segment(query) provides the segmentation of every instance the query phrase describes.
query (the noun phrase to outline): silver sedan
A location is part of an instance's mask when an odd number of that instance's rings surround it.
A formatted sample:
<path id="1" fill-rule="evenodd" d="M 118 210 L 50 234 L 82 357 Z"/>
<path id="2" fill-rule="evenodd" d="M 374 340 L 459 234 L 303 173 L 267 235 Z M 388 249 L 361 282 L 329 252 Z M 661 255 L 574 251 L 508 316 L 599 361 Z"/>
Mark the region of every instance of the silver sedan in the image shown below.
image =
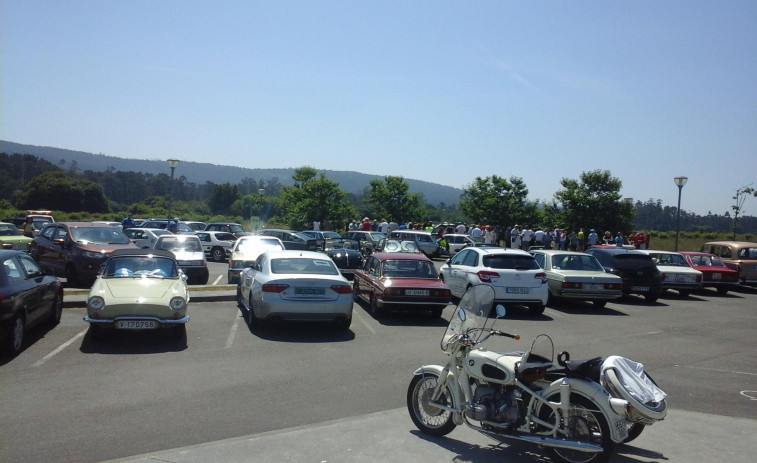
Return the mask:
<path id="1" fill-rule="evenodd" d="M 254 262 L 242 271 L 239 292 L 239 305 L 248 312 L 250 328 L 260 327 L 270 320 L 333 320 L 343 329 L 348 329 L 352 321 L 353 299 L 352 288 L 348 280 L 344 277 L 331 259 L 326 254 L 310 251 L 288 250 L 272 250 L 261 253 Z"/>

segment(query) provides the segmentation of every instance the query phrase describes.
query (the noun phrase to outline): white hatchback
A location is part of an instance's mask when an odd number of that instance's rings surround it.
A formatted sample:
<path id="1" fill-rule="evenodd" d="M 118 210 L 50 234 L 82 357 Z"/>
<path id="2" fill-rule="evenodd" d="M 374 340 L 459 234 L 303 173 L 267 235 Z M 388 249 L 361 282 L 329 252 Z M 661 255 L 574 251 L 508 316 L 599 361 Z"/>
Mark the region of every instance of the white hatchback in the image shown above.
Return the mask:
<path id="1" fill-rule="evenodd" d="M 539 266 L 532 255 L 524 251 L 490 246 L 467 246 L 441 266 L 440 277 L 449 287 L 454 297 L 461 298 L 470 286 L 482 284 L 491 285 L 495 291 L 495 303 L 524 305 L 528 307 L 530 312 L 537 315 L 543 313 L 548 298 L 547 275 Z"/>

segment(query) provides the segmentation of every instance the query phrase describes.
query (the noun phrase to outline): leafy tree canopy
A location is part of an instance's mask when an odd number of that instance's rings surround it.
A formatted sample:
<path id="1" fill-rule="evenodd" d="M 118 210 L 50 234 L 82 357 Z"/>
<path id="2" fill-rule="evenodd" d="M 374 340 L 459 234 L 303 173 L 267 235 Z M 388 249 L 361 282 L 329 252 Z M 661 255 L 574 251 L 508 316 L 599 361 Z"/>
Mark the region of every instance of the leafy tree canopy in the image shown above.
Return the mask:
<path id="1" fill-rule="evenodd" d="M 623 184 L 619 179 L 612 177 L 609 171 L 594 170 L 589 172 L 583 172 L 579 180 L 564 178 L 560 182 L 563 188 L 555 193 L 555 199 L 561 206 L 564 227 L 574 230 L 580 228 L 594 228 L 598 230 L 620 231 L 626 233 L 631 231 L 631 221 L 634 215 L 634 205 L 621 199 L 620 190 Z"/>
<path id="2" fill-rule="evenodd" d="M 409 184 L 405 182 L 403 177 L 387 176 L 382 180 L 371 180 L 367 198 L 368 203 L 372 206 L 374 218 L 382 218 L 399 223 L 413 221 L 418 221 L 425 220 L 426 216 L 421 194 L 415 193 L 409 193 Z"/>
<path id="3" fill-rule="evenodd" d="M 285 222 L 291 228 L 296 230 L 311 229 L 314 221 L 321 222 L 323 228 L 343 229 L 350 218 L 355 216 L 356 212 L 345 200 L 345 193 L 340 189 L 338 184 L 326 178 L 324 174 L 317 175 L 316 169 L 309 167 L 302 167 L 295 170 L 293 175 L 294 185 L 281 187 L 279 207 Z"/>
<path id="4" fill-rule="evenodd" d="M 33 209 L 51 209 L 69 212 L 109 212 L 108 202 L 101 186 L 88 180 L 76 179 L 61 171 L 47 171 L 37 176 L 28 183 L 25 190 L 19 194 L 19 204 L 22 208 Z"/>
<path id="5" fill-rule="evenodd" d="M 484 178 L 478 177 L 466 187 L 459 203 L 459 207 L 472 222 L 478 224 L 488 224 L 507 227 L 519 223 L 533 223 L 536 219 L 536 204 L 531 202 L 527 201 L 528 190 L 521 178 L 513 176 L 508 180 L 493 174 L 493 176 Z"/>

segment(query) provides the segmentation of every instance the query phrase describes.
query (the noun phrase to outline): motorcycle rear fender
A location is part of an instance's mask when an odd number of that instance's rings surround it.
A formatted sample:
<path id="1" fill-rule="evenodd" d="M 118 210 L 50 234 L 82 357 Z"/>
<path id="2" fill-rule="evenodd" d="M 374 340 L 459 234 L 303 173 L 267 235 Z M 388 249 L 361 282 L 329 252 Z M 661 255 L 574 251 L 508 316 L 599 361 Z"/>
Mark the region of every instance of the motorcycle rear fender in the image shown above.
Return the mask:
<path id="1" fill-rule="evenodd" d="M 554 394 L 560 395 L 560 387 L 563 382 L 567 383 L 570 389 L 570 393 L 574 393 L 584 397 L 593 403 L 596 404 L 605 417 L 608 423 L 612 440 L 618 443 L 624 441 L 627 435 L 626 415 L 617 413 L 611 404 L 611 397 L 609 393 L 597 383 L 576 378 L 563 378 L 553 382 L 542 390 L 539 395 L 545 398 Z M 620 408 L 618 403 L 616 403 L 616 408 Z M 612 399 L 613 401 L 618 402 L 618 399 Z"/>
<path id="2" fill-rule="evenodd" d="M 465 402 L 462 392 L 456 383 L 452 373 L 448 371 L 446 382 L 452 395 L 453 408 L 457 410 L 457 411 L 453 413 L 453 421 L 458 425 L 462 425 L 463 423 L 461 411 L 461 407 Z M 423 365 L 414 371 L 414 376 L 433 375 L 441 378 L 445 367 L 438 365 Z"/>

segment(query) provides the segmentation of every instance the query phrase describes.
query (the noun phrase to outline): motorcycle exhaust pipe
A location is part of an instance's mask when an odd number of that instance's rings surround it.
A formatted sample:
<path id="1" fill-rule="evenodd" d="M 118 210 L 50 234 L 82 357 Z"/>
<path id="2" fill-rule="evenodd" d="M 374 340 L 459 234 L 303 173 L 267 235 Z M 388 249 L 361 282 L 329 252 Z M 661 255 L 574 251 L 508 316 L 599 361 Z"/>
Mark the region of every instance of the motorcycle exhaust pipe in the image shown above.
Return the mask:
<path id="1" fill-rule="evenodd" d="M 541 436 L 513 434 L 501 434 L 487 430 L 477 426 L 469 424 L 469 426 L 498 440 L 502 438 L 519 440 L 528 442 L 547 447 L 561 448 L 591 453 L 598 453 L 603 451 L 602 447 L 594 444 L 564 439 Z"/>

